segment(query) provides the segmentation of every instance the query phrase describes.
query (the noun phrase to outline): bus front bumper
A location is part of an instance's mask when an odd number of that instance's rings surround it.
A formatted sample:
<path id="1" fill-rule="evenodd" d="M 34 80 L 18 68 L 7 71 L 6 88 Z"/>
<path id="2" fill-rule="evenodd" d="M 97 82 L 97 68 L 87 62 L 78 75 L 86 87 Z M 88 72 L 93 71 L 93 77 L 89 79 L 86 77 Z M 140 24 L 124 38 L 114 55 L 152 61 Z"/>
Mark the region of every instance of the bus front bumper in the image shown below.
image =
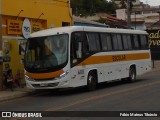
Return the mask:
<path id="1" fill-rule="evenodd" d="M 58 79 L 44 80 L 36 80 L 28 78 L 28 76 L 26 77 L 25 75 L 26 86 L 31 89 L 53 89 L 64 88 L 71 87 L 69 83 L 70 83 L 70 78 L 69 80 L 68 76 L 64 76 L 66 77 Z"/>

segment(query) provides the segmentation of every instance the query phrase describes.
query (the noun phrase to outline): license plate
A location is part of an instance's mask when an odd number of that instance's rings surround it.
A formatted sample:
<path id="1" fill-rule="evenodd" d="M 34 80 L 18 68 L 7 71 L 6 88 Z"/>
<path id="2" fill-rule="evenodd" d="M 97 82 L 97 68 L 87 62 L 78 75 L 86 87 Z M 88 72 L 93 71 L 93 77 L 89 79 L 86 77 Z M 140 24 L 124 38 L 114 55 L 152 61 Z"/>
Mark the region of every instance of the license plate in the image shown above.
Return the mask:
<path id="1" fill-rule="evenodd" d="M 45 87 L 49 85 L 46 83 L 41 83 L 40 85 L 41 87 Z"/>

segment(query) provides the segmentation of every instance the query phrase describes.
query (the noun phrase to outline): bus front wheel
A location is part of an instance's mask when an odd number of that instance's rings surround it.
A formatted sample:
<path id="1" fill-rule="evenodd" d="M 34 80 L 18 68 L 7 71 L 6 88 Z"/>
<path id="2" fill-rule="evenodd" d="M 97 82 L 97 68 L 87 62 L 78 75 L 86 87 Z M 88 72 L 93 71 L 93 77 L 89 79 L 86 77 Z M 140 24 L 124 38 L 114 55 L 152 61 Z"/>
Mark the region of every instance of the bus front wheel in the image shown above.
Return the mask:
<path id="1" fill-rule="evenodd" d="M 90 91 L 92 91 L 96 89 L 97 85 L 97 78 L 95 73 L 93 72 L 89 72 L 87 80 L 87 89 Z"/>

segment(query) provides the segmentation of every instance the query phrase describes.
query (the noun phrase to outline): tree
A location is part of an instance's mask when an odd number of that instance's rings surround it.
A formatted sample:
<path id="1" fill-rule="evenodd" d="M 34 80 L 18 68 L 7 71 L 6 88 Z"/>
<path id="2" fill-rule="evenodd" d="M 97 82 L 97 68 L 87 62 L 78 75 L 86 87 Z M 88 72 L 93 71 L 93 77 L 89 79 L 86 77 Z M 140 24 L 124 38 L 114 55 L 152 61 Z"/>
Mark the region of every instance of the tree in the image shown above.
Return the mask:
<path id="1" fill-rule="evenodd" d="M 116 12 L 114 11 L 118 8 L 116 4 L 112 1 L 108 2 L 107 0 L 71 0 L 71 4 L 72 10 L 74 15 L 78 16 L 82 15 L 80 16 L 86 16 L 93 15 L 98 12 L 101 12 L 112 13 L 112 14 Z"/>
<path id="2" fill-rule="evenodd" d="M 126 9 L 127 9 L 127 0 L 121 0 L 120 5 L 122 6 L 119 8 Z M 130 9 L 134 8 L 133 7 L 133 3 L 131 3 L 136 1 L 134 0 L 129 0 L 130 5 Z"/>

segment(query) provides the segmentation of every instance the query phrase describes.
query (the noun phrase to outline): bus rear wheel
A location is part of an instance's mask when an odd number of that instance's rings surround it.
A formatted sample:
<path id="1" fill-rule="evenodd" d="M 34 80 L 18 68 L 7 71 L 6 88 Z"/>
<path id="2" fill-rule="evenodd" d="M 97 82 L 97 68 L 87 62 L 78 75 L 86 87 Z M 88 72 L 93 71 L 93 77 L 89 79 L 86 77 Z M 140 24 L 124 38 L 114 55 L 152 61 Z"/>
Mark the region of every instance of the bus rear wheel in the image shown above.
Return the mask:
<path id="1" fill-rule="evenodd" d="M 89 72 L 87 80 L 87 89 L 90 91 L 92 91 L 96 89 L 97 87 L 97 78 L 95 73 L 93 72 Z"/>
<path id="2" fill-rule="evenodd" d="M 136 71 L 135 67 L 131 67 L 129 73 L 129 79 L 128 77 L 129 82 L 135 82 L 136 80 Z"/>

